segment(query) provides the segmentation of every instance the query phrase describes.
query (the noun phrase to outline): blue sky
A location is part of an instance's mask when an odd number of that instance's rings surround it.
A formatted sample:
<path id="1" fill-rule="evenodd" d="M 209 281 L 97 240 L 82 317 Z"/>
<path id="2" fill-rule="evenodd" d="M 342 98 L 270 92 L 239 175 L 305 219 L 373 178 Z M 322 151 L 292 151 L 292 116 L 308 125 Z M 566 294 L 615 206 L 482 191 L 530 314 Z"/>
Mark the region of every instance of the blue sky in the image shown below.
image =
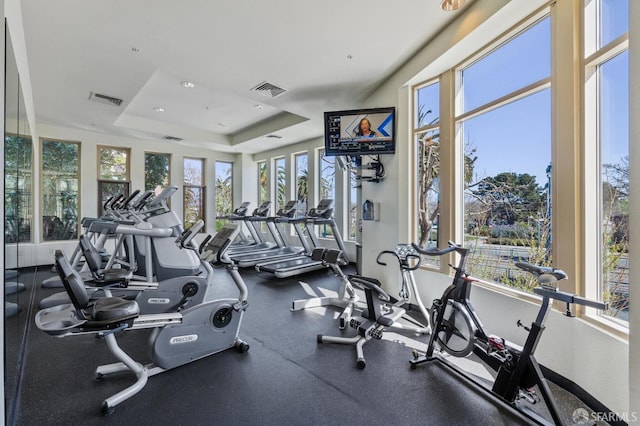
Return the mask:
<path id="1" fill-rule="evenodd" d="M 464 122 L 462 132 L 466 147 L 474 150 L 478 158 L 474 168 L 477 180 L 503 172 L 527 173 L 536 176 L 538 183 L 543 186 L 547 181 L 546 170 L 551 160 L 551 106 L 550 88 Z M 464 112 L 468 111 L 535 82 L 550 76 L 550 18 L 547 17 L 525 32 L 494 52 L 464 70 L 463 76 Z M 607 62 L 602 68 L 601 81 L 603 92 L 601 99 L 603 113 L 601 117 L 602 163 L 618 163 L 623 156 L 628 154 L 629 135 L 628 96 L 628 53 L 624 53 Z M 628 30 L 628 0 L 602 0 L 602 44 L 606 44 Z M 431 110 L 424 124 L 439 116 L 438 105 L 438 85 L 423 88 L 419 93 L 418 103 L 426 110 Z"/>

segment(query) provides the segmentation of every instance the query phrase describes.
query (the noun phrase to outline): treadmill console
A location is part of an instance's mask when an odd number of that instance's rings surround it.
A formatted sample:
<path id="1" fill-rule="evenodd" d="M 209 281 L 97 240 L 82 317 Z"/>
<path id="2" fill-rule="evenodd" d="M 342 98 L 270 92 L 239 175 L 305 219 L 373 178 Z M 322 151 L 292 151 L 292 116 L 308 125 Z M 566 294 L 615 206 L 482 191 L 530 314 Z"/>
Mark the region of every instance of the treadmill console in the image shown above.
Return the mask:
<path id="1" fill-rule="evenodd" d="M 290 217 L 291 218 L 295 217 L 297 211 L 298 203 L 297 201 L 289 201 L 285 206 L 276 213 L 276 216 L 286 217 Z"/>
<path id="2" fill-rule="evenodd" d="M 322 199 L 319 203 L 317 207 L 310 209 L 308 213 L 308 217 L 313 218 L 331 218 L 333 213 L 334 199 Z"/>
<path id="3" fill-rule="evenodd" d="M 240 206 L 233 210 L 232 215 L 237 216 L 245 216 L 248 210 L 248 208 L 250 204 L 250 202 L 243 202 Z"/>
<path id="4" fill-rule="evenodd" d="M 253 211 L 253 216 L 267 217 L 270 211 L 271 205 L 271 201 L 264 201 L 260 206 Z"/>

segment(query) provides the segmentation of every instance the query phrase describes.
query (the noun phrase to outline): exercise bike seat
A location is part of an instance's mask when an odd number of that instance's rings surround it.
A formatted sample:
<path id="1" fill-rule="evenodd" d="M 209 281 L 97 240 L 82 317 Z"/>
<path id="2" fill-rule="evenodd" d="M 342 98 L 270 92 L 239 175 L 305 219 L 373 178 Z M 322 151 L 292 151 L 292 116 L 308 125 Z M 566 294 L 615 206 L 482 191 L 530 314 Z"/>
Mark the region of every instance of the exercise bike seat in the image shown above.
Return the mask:
<path id="1" fill-rule="evenodd" d="M 551 267 L 546 267 L 535 265 L 525 262 L 516 262 L 515 266 L 523 270 L 531 273 L 538 276 L 539 282 L 543 285 L 550 285 L 558 281 L 562 280 L 567 279 L 567 275 L 564 271 L 559 269 L 555 269 Z"/>
<path id="2" fill-rule="evenodd" d="M 62 305 L 40 311 L 36 315 L 36 324 L 38 328 L 50 334 L 56 335 L 86 330 L 112 330 L 123 324 L 131 324 L 139 315 L 139 308 L 137 302 L 115 297 L 107 297 L 91 302 L 84 283 L 78 272 L 74 269 L 65 257 L 61 250 L 57 250 L 55 256 L 56 260 L 55 267 L 61 279 L 72 304 Z"/>
<path id="3" fill-rule="evenodd" d="M 94 304 L 87 307 L 90 308 L 90 318 L 96 322 L 110 322 L 114 320 L 121 321 L 137 317 L 139 313 L 139 308 L 136 302 L 116 297 L 105 297 L 103 298 L 96 299 Z"/>

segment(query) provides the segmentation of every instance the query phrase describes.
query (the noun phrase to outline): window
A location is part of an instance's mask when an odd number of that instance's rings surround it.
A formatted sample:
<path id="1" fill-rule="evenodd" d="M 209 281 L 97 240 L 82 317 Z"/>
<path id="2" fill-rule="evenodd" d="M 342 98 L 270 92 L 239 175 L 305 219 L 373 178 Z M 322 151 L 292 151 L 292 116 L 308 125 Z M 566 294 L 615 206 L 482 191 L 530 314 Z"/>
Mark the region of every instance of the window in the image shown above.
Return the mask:
<path id="1" fill-rule="evenodd" d="M 596 164 L 586 164 L 586 170 L 599 170 L 598 176 L 594 176 L 599 190 L 597 197 L 588 201 L 596 204 L 597 217 L 595 227 L 598 231 L 595 237 L 596 243 L 588 246 L 597 251 L 599 270 L 593 271 L 588 282 L 597 282 L 599 287 L 595 293 L 600 298 L 609 302 L 610 309 L 604 313 L 606 317 L 628 325 L 629 315 L 629 200 L 629 55 L 628 47 L 629 13 L 629 0 L 598 0 L 585 3 L 585 114 L 585 142 L 588 150 L 593 149 L 596 154 L 592 156 Z M 592 203 L 583 207 L 588 210 L 594 210 Z"/>
<path id="2" fill-rule="evenodd" d="M 121 194 L 128 195 L 130 190 L 129 173 L 129 159 L 130 157 L 128 148 L 117 148 L 98 146 L 99 164 L 98 189 L 98 213 L 100 217 L 104 213 L 103 208 L 106 201 L 111 197 Z"/>
<path id="3" fill-rule="evenodd" d="M 320 199 L 331 198 L 338 204 L 336 198 L 336 174 L 335 157 L 331 156 L 325 156 L 325 151 L 323 149 L 319 151 L 319 166 L 318 168 L 320 177 L 319 180 L 319 185 Z M 318 227 L 319 228 L 318 232 L 320 236 L 325 237 L 334 235 L 333 234 L 331 227 L 325 224 Z"/>
<path id="4" fill-rule="evenodd" d="M 298 202 L 298 215 L 305 215 L 308 209 L 308 157 L 309 156 L 305 153 L 295 155 L 295 195 Z"/>
<path id="5" fill-rule="evenodd" d="M 183 161 L 184 167 L 183 171 L 184 175 L 183 210 L 183 224 L 185 229 L 189 228 L 200 219 L 204 219 L 205 215 L 204 207 L 205 205 L 205 178 L 204 174 L 205 168 L 205 159 L 189 158 L 185 157 Z"/>
<path id="6" fill-rule="evenodd" d="M 216 161 L 215 165 L 216 187 L 216 199 L 215 201 L 216 215 L 227 215 L 232 213 L 233 209 L 233 164 L 228 162 Z M 229 221 L 221 220 L 217 220 L 216 224 L 217 232 Z"/>
<path id="7" fill-rule="evenodd" d="M 274 177 L 274 185 L 271 186 L 275 188 L 276 210 L 283 209 L 287 201 L 286 184 L 286 171 L 285 158 L 278 158 L 274 160 L 274 168 L 275 172 Z"/>
<path id="8" fill-rule="evenodd" d="M 80 184 L 79 180 L 80 172 L 80 143 L 42 139 L 42 174 L 42 241 L 67 240 L 74 240 L 78 238 L 79 194 Z"/>
<path id="9" fill-rule="evenodd" d="M 439 111 L 440 85 L 438 81 L 418 87 L 414 91 L 414 97 L 416 102 L 414 122 L 416 126 L 414 130 L 415 149 L 414 156 L 416 160 L 417 182 L 416 206 L 417 210 L 417 233 L 415 241 L 422 247 L 437 247 L 438 243 L 439 194 L 440 146 L 440 135 L 439 128 L 440 116 Z M 439 258 L 426 256 L 423 260 L 424 264 L 439 268 Z"/>
<path id="10" fill-rule="evenodd" d="M 32 238 L 31 234 L 33 209 L 32 202 L 32 140 L 28 137 L 6 134 L 4 148 L 5 194 L 5 243 L 30 242 Z"/>
<path id="11" fill-rule="evenodd" d="M 357 241 L 358 219 L 358 188 L 360 188 L 360 182 L 357 178 L 357 172 L 353 164 L 349 164 L 347 171 L 349 184 L 348 199 L 349 212 L 348 219 L 348 240 Z"/>
<path id="12" fill-rule="evenodd" d="M 266 161 L 261 161 L 257 163 L 258 169 L 258 203 L 259 205 L 264 202 L 269 200 L 268 189 L 268 184 L 267 165 Z"/>
<path id="13" fill-rule="evenodd" d="M 170 170 L 171 154 L 152 153 L 145 153 L 145 191 L 152 190 L 158 195 L 162 190 L 170 184 Z"/>
<path id="14" fill-rule="evenodd" d="M 470 65 L 462 68 L 458 73 L 463 103 L 456 117 L 456 125 L 462 140 L 464 163 L 464 244 L 472 249 L 467 263 L 467 270 L 474 276 L 485 280 L 498 282 L 525 291 L 531 291 L 538 281 L 518 271 L 513 264 L 520 260 L 543 265 L 551 265 L 551 207 L 548 202 L 551 186 L 549 179 L 551 167 L 550 19 L 547 17 L 535 23 L 479 59 L 474 58 Z M 429 144 L 433 138 L 428 131 L 420 135 Z M 427 204 L 431 202 L 427 193 Z"/>

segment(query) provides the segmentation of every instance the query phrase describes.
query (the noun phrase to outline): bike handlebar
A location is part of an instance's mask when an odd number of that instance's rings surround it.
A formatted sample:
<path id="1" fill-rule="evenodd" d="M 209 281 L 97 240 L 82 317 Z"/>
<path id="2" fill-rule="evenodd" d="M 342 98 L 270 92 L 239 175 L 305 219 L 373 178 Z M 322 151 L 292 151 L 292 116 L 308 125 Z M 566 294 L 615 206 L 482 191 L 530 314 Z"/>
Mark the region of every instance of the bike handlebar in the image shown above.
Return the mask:
<path id="1" fill-rule="evenodd" d="M 403 252 L 402 255 L 397 252 L 399 251 L 385 250 L 380 252 L 375 261 L 380 265 L 386 266 L 388 265 L 384 262 L 380 259 L 385 255 L 389 254 L 394 256 L 398 261 L 402 269 L 413 271 L 419 268 L 421 263 L 421 259 L 419 255 L 414 253 L 409 253 Z M 415 260 L 416 262 L 414 266 L 410 266 L 410 260 Z"/>
<path id="2" fill-rule="evenodd" d="M 444 249 L 432 248 L 434 249 L 428 248 L 423 248 L 416 244 L 417 243 L 412 243 L 413 248 L 419 253 L 424 255 L 435 256 L 441 256 L 455 251 L 461 254 L 465 254 L 468 250 L 468 249 L 460 245 L 459 245 L 452 241 L 448 241 L 449 247 Z"/>
<path id="3" fill-rule="evenodd" d="M 602 310 L 608 310 L 608 303 L 604 302 L 601 302 L 589 299 L 573 294 L 561 291 L 560 290 L 546 287 L 536 287 L 533 292 L 539 295 L 563 302 L 569 304 L 576 304 Z"/>

